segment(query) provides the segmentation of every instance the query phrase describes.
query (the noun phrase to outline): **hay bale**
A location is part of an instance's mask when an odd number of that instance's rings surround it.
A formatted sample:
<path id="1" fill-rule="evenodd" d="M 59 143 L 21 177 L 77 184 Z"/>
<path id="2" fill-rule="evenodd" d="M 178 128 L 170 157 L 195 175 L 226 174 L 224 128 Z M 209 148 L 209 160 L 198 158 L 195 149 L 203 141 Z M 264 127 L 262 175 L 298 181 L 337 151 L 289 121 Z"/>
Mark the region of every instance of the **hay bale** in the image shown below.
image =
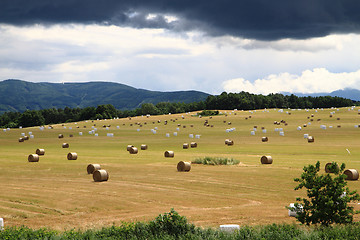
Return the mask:
<path id="1" fill-rule="evenodd" d="M 174 152 L 172 151 L 165 151 L 164 156 L 167 157 L 174 157 Z"/>
<path id="2" fill-rule="evenodd" d="M 309 136 L 307 137 L 308 143 L 313 143 L 314 141 L 314 137 L 313 136 Z"/>
<path id="3" fill-rule="evenodd" d="M 268 142 L 268 137 L 262 137 L 262 142 Z"/>
<path id="4" fill-rule="evenodd" d="M 330 168 L 330 166 L 333 164 L 331 163 L 327 163 L 325 166 L 325 172 L 328 173 L 334 173 Z M 336 164 L 338 170 L 339 169 L 340 169 L 338 164 Z"/>
<path id="5" fill-rule="evenodd" d="M 229 232 L 231 233 L 240 229 L 240 226 L 236 224 L 227 224 L 223 225 L 220 225 L 220 231 Z"/>
<path id="6" fill-rule="evenodd" d="M 138 149 L 136 147 L 132 147 L 131 149 L 130 147 L 129 153 L 132 154 L 137 154 L 138 153 Z"/>
<path id="7" fill-rule="evenodd" d="M 63 134 L 59 134 L 58 137 L 59 138 L 63 138 L 64 137 Z"/>
<path id="8" fill-rule="evenodd" d="M 29 140 L 29 137 L 28 136 L 24 136 L 23 139 L 25 140 Z"/>
<path id="9" fill-rule="evenodd" d="M 39 155 L 35 154 L 30 154 L 28 157 L 28 161 L 31 162 L 38 162 L 39 160 Z"/>
<path id="10" fill-rule="evenodd" d="M 177 170 L 180 172 L 185 172 L 183 171 L 187 172 L 191 170 L 191 162 L 187 162 L 181 161 L 177 164 Z"/>
<path id="11" fill-rule="evenodd" d="M 87 173 L 89 174 L 93 174 L 96 170 L 100 170 L 101 168 L 100 164 L 89 164 L 87 167 Z"/>
<path id="12" fill-rule="evenodd" d="M 23 138 L 19 138 L 18 141 L 20 142 L 24 142 L 24 139 Z"/>
<path id="13" fill-rule="evenodd" d="M 189 144 L 188 143 L 184 143 L 183 145 L 183 149 L 188 149 L 189 148 Z"/>
<path id="14" fill-rule="evenodd" d="M 130 151 L 131 148 L 135 146 L 133 145 L 128 145 L 127 147 L 127 151 Z"/>
<path id="15" fill-rule="evenodd" d="M 73 137 L 73 134 L 70 134 L 69 137 Z"/>
<path id="16" fill-rule="evenodd" d="M 67 143 L 63 143 L 62 146 L 62 148 L 69 148 L 69 144 Z"/>
<path id="17" fill-rule="evenodd" d="M 349 169 L 345 170 L 343 174 L 347 175 L 346 180 L 358 180 L 359 176 L 359 174 L 357 170 L 355 169 Z"/>
<path id="18" fill-rule="evenodd" d="M 225 139 L 225 145 L 228 145 L 228 143 L 230 140 L 229 139 Z"/>
<path id="19" fill-rule="evenodd" d="M 70 160 L 77 160 L 77 153 L 73 152 L 69 152 L 67 156 L 67 159 Z"/>
<path id="20" fill-rule="evenodd" d="M 195 142 L 191 142 L 190 144 L 191 148 L 196 148 L 197 147 L 197 143 Z"/>
<path id="21" fill-rule="evenodd" d="M 272 164 L 273 160 L 271 156 L 262 156 L 261 159 L 261 164 Z"/>
<path id="22" fill-rule="evenodd" d="M 93 178 L 95 182 L 99 182 L 106 181 L 109 179 L 109 175 L 107 171 L 102 169 L 100 170 L 96 170 L 93 174 Z"/>
<path id="23" fill-rule="evenodd" d="M 227 145 L 230 146 L 234 145 L 234 141 L 232 140 L 228 140 Z"/>
<path id="24" fill-rule="evenodd" d="M 149 147 L 145 144 L 142 144 L 141 146 L 141 150 L 147 150 L 148 148 Z"/>
<path id="25" fill-rule="evenodd" d="M 45 150 L 43 149 L 37 149 L 36 152 L 37 155 L 44 155 L 45 154 Z"/>

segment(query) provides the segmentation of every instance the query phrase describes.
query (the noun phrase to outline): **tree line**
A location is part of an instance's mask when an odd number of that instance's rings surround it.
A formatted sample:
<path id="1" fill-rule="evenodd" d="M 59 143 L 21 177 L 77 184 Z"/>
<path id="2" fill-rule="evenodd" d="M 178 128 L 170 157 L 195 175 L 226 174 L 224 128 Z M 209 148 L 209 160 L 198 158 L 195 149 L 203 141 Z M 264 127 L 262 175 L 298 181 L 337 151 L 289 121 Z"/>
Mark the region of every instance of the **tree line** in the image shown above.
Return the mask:
<path id="1" fill-rule="evenodd" d="M 323 96 L 317 97 L 298 97 L 294 95 L 273 94 L 265 95 L 252 94 L 247 92 L 233 93 L 228 93 L 224 92 L 219 95 L 209 95 L 205 101 L 189 103 L 161 102 L 156 104 L 148 103 L 143 103 L 140 108 L 129 110 L 118 110 L 112 104 L 100 105 L 96 107 L 74 108 L 65 107 L 64 109 L 58 109 L 54 108 L 39 110 L 27 110 L 23 113 L 17 112 L 9 112 L 3 113 L 0 117 L 0 126 L 3 128 L 16 128 L 20 126 L 27 127 L 78 121 L 101 119 L 120 118 L 144 115 L 156 115 L 181 113 L 202 110 L 230 110 L 235 109 L 244 110 L 248 110 L 270 108 L 289 108 L 293 109 L 318 108 L 343 107 L 355 105 L 359 105 L 359 102 L 355 102 L 349 99 L 338 97 Z"/>

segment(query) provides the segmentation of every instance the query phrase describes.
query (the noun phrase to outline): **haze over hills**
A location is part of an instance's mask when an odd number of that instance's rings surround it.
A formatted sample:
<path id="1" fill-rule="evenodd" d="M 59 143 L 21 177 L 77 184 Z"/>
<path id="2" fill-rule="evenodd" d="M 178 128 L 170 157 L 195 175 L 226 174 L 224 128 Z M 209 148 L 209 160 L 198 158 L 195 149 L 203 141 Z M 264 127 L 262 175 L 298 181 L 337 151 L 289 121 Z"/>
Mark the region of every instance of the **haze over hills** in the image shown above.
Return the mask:
<path id="1" fill-rule="evenodd" d="M 319 96 L 323 96 L 340 97 L 353 100 L 356 101 L 360 101 L 360 90 L 351 88 L 344 88 L 346 89 L 338 90 L 328 93 L 318 93 L 310 94 L 294 93 L 293 94 L 299 97 L 303 97 L 310 96 L 315 97 Z M 292 93 L 286 92 L 282 92 L 282 94 L 287 95 L 291 95 Z"/>
<path id="2" fill-rule="evenodd" d="M 159 102 L 180 102 L 189 103 L 204 100 L 209 94 L 198 91 L 180 91 L 168 92 L 152 91 L 141 89 L 137 89 L 120 83 L 104 82 L 70 83 L 35 83 L 19 80 L 6 80 L 0 82 L 0 113 L 8 111 L 18 111 L 22 112 L 26 110 L 36 110 L 52 108 L 61 108 L 68 107 L 73 108 L 80 107 L 95 106 L 103 104 L 112 104 L 119 110 L 132 109 L 139 107 L 144 103 L 151 103 L 155 104 Z"/>

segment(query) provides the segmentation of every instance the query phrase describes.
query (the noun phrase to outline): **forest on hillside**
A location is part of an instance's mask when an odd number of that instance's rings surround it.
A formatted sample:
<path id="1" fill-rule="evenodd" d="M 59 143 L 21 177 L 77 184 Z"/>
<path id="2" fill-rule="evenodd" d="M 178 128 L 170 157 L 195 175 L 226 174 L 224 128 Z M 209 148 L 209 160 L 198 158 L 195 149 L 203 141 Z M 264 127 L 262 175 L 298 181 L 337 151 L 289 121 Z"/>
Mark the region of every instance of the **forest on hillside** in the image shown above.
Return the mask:
<path id="1" fill-rule="evenodd" d="M 5 112 L 0 117 L 0 127 L 5 128 L 29 127 L 86 120 L 103 119 L 120 118 L 145 115 L 156 115 L 182 113 L 201 110 L 231 110 L 235 109 L 242 110 L 250 110 L 270 108 L 308 109 L 315 108 L 346 107 L 348 106 L 359 105 L 359 102 L 355 102 L 349 99 L 338 97 L 323 96 L 317 97 L 298 97 L 294 95 L 270 94 L 266 96 L 260 94 L 258 95 L 245 92 L 235 93 L 228 93 L 224 92 L 219 95 L 211 95 L 207 97 L 205 101 L 189 103 L 183 103 L 161 102 L 156 104 L 148 103 L 143 103 L 140 108 L 122 111 L 117 109 L 112 104 L 100 105 L 96 107 L 72 108 L 67 107 L 58 109 L 54 108 L 39 110 L 27 110 L 23 112 Z"/>

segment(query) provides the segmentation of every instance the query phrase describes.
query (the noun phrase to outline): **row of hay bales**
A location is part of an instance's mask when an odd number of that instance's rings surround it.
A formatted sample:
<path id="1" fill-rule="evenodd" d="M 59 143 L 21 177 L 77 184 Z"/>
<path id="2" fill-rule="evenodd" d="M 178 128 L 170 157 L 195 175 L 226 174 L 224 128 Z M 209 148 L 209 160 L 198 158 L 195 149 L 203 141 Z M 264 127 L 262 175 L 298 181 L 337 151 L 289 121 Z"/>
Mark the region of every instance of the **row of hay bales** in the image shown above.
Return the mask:
<path id="1" fill-rule="evenodd" d="M 137 154 L 138 152 L 138 148 L 133 145 L 128 145 L 127 147 L 127 151 L 131 154 Z M 148 148 L 149 147 L 145 144 L 142 144 L 140 148 L 142 150 L 147 150 Z"/>
<path id="2" fill-rule="evenodd" d="M 358 180 L 359 178 L 359 174 L 357 170 L 355 169 L 347 169 L 342 173 L 346 175 L 346 180 Z M 332 173 L 335 172 L 331 170 L 330 167 L 333 164 L 331 163 L 327 163 L 325 166 L 325 172 L 328 173 Z M 336 167 L 339 171 L 339 166 L 337 165 L 336 166 Z"/>
<path id="3" fill-rule="evenodd" d="M 87 167 L 87 173 L 93 175 L 93 180 L 96 182 L 108 181 L 109 177 L 109 173 L 104 169 L 101 169 L 101 168 L 100 164 L 89 164 Z"/>
<path id="4" fill-rule="evenodd" d="M 195 148 L 199 145 L 195 142 L 191 142 L 189 146 L 189 143 L 183 143 L 183 149 L 188 149 L 190 145 L 191 148 Z"/>
<path id="5" fill-rule="evenodd" d="M 109 179 L 109 175 L 107 171 L 101 168 L 99 164 L 89 164 L 87 167 L 87 173 L 89 174 L 93 174 L 93 178 L 95 182 L 107 181 Z M 28 157 L 28 161 L 31 162 L 39 162 L 39 156 L 41 156 L 45 155 L 45 150 L 43 149 L 37 149 L 35 154 L 30 154 Z M 78 156 L 77 153 L 73 152 L 69 152 L 67 155 L 67 159 L 70 160 L 77 160 Z"/>

